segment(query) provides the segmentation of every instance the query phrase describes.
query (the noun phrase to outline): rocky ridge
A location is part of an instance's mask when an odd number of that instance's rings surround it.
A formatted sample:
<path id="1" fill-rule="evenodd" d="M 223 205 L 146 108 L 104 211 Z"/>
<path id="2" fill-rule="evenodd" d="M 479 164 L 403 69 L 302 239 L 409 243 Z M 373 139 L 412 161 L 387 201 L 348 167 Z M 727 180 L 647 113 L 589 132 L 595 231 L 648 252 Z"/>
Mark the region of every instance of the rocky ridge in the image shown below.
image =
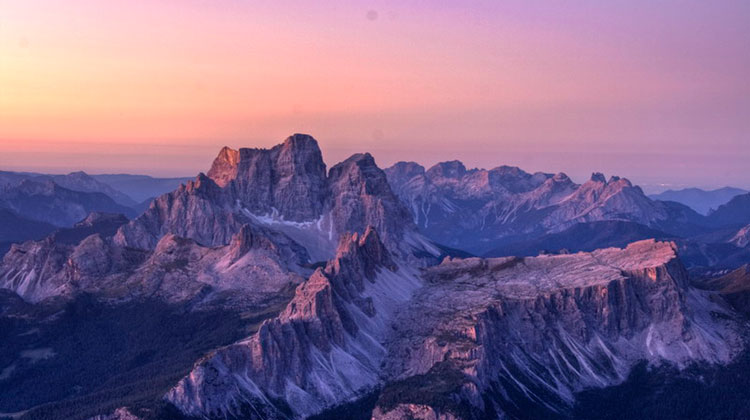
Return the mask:
<path id="1" fill-rule="evenodd" d="M 284 409 L 289 409 L 295 418 L 301 418 L 366 392 L 380 383 L 379 370 L 386 353 L 381 343 L 388 332 L 387 325 L 398 305 L 408 300 L 420 283 L 413 269 L 398 266 L 374 229 L 369 226 L 363 235 L 356 233 L 344 237 L 338 247 L 335 258 L 314 272 L 307 281 L 297 287 L 294 297 L 278 317 L 264 322 L 256 334 L 234 345 L 220 349 L 198 362 L 192 372 L 167 394 L 166 398 L 186 414 L 194 416 L 221 417 L 246 414 L 251 418 L 285 418 Z"/>

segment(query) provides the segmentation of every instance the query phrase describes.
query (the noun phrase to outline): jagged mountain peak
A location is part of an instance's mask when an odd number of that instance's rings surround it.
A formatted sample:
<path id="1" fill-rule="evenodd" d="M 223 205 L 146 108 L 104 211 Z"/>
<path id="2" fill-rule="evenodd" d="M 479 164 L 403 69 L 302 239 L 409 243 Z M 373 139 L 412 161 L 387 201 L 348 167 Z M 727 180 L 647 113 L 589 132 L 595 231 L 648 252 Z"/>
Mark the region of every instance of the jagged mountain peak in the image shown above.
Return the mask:
<path id="1" fill-rule="evenodd" d="M 368 225 L 374 226 L 384 241 L 393 245 L 399 241 L 405 231 L 415 229 L 413 221 L 406 209 L 393 192 L 384 171 L 378 168 L 372 156 L 368 153 L 354 155 L 330 169 L 328 181 L 328 190 L 330 194 L 330 214 L 336 228 L 337 232 L 363 232 Z"/>
<path id="2" fill-rule="evenodd" d="M 343 235 L 338 246 L 335 259 L 327 266 L 326 270 L 336 273 L 340 272 L 341 261 L 345 260 L 350 264 L 363 271 L 370 278 L 374 277 L 377 267 L 386 267 L 395 272 L 396 267 L 388 250 L 381 240 L 377 232 L 373 226 L 368 226 L 362 234 L 356 232 Z M 351 261 L 358 261 L 352 265 Z"/>
<path id="3" fill-rule="evenodd" d="M 608 180 L 604 174 L 600 172 L 596 172 L 591 175 L 590 179 L 586 184 L 600 184 L 604 186 L 609 186 L 616 185 L 624 187 L 633 187 L 632 183 L 628 179 L 613 175 Z"/>
<path id="4" fill-rule="evenodd" d="M 596 191 L 599 194 L 608 195 L 612 195 L 627 189 L 627 190 L 631 190 L 638 195 L 642 195 L 644 199 L 649 200 L 648 199 L 639 187 L 634 187 L 630 181 L 626 178 L 622 178 L 617 176 L 611 176 L 609 180 L 601 173 L 594 173 L 589 181 L 586 182 L 580 186 L 580 192 Z"/>
<path id="5" fill-rule="evenodd" d="M 368 225 L 373 225 L 390 249 L 398 247 L 405 231 L 417 231 L 408 213 L 391 189 L 386 176 L 369 153 L 356 154 L 331 168 L 328 175 L 316 140 L 308 135 L 296 134 L 270 149 L 242 148 L 236 152 L 228 148 L 222 149 L 208 174 L 201 174 L 175 191 L 155 199 L 147 211 L 120 231 L 116 238 L 117 244 L 152 250 L 162 235 L 170 233 L 193 239 L 203 246 L 220 246 L 229 244 L 242 226 L 249 223 L 283 233 L 306 249 L 315 260 L 325 260 L 336 254 L 336 237 L 345 232 L 364 232 Z"/>
<path id="6" fill-rule="evenodd" d="M 363 153 L 356 153 L 352 155 L 348 158 L 333 167 L 340 166 L 348 166 L 352 164 L 355 164 L 359 166 L 377 166 L 375 163 L 374 158 L 368 151 Z"/>
<path id="7" fill-rule="evenodd" d="M 390 188 L 384 172 L 377 166 L 373 157 L 368 153 L 357 153 L 342 162 L 333 166 L 329 172 L 329 184 L 335 184 L 340 188 L 345 182 L 349 186 L 352 192 L 359 190 L 361 194 L 371 194 L 390 193 Z"/>
<path id="8" fill-rule="evenodd" d="M 202 172 L 197 175 L 195 179 L 187 182 L 184 186 L 185 191 L 190 192 L 197 192 L 208 193 L 213 192 L 218 193 L 220 185 L 213 179 Z"/>
<path id="9" fill-rule="evenodd" d="M 214 180 L 219 186 L 223 187 L 236 177 L 239 158 L 239 151 L 225 146 L 221 150 L 213 162 L 207 176 Z"/>
<path id="10" fill-rule="evenodd" d="M 318 143 L 313 137 L 305 134 L 294 134 L 270 149 L 254 148 L 242 148 L 235 150 L 225 147 L 219 153 L 207 175 L 220 187 L 225 188 L 231 187 L 238 200 L 253 213 L 263 215 L 278 212 L 280 217 L 286 220 L 299 222 L 317 219 L 322 213 L 325 191 L 326 169 Z"/>
<path id="11" fill-rule="evenodd" d="M 663 230 L 689 228 L 700 221 L 683 208 L 650 200 L 638 186 L 634 186 L 628 179 L 613 176 L 608 180 L 602 173 L 596 172 L 585 183 L 578 185 L 563 173 L 552 174 L 540 172 L 532 174 L 512 166 L 500 166 L 490 170 L 472 168 L 459 178 L 451 177 L 460 171 L 448 171 L 452 164 L 446 162 L 425 176 L 403 164 L 386 169 L 388 180 L 425 235 L 441 244 L 479 254 L 488 251 L 487 244 L 514 241 L 521 237 L 561 231 L 576 223 L 606 220 L 627 220 Z M 442 176 L 443 171 L 451 176 Z"/>
<path id="12" fill-rule="evenodd" d="M 400 270 L 398 274 L 381 265 L 368 265 L 373 247 L 386 252 L 374 228 L 369 227 L 362 232 L 342 235 L 339 255 L 330 260 L 325 268 L 319 268 L 295 290 L 294 296 L 278 316 L 263 323 L 255 334 L 235 344 L 219 349 L 198 362 L 190 372 L 165 397 L 184 413 L 200 417 L 235 417 L 244 406 L 251 406 L 257 418 L 278 418 L 280 414 L 267 397 L 283 398 L 293 413 L 291 418 L 304 418 L 378 383 L 378 369 L 385 356 L 384 348 L 379 343 L 389 331 L 383 327 L 392 317 L 396 307 L 406 301 L 418 284 L 418 280 Z"/>
<path id="13" fill-rule="evenodd" d="M 455 160 L 437 163 L 425 172 L 429 178 L 435 178 L 440 177 L 444 178 L 459 179 L 466 175 L 467 169 L 461 161 Z"/>
<path id="14" fill-rule="evenodd" d="M 593 172 L 590 178 L 590 181 L 600 183 L 606 183 L 606 179 L 603 173 L 597 172 L 594 173 Z"/>
<path id="15" fill-rule="evenodd" d="M 506 175 L 518 177 L 524 177 L 530 175 L 529 173 L 516 166 L 502 165 L 491 169 L 488 171 L 500 175 Z"/>
<path id="16" fill-rule="evenodd" d="M 421 165 L 415 162 L 409 161 L 402 161 L 396 163 L 390 167 L 386 169 L 387 173 L 392 172 L 395 176 L 402 177 L 413 178 L 413 177 L 425 175 L 425 168 Z"/>
<path id="17" fill-rule="evenodd" d="M 562 172 L 560 172 L 555 174 L 550 178 L 548 178 L 554 182 L 566 182 L 564 183 L 572 182 L 568 175 Z"/>
<path id="18" fill-rule="evenodd" d="M 320 149 L 317 140 L 308 134 L 298 133 L 294 133 L 285 139 L 281 146 L 285 148 L 301 150 L 305 150 L 320 153 Z"/>

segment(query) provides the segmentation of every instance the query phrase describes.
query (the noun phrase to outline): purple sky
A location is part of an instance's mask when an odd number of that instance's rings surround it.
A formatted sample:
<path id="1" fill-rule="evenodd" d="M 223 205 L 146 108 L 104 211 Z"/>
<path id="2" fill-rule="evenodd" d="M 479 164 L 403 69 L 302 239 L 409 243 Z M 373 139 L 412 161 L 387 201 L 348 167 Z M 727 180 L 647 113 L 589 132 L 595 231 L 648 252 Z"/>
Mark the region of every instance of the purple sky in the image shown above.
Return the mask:
<path id="1" fill-rule="evenodd" d="M 517 165 L 529 171 L 565 172 L 580 182 L 594 170 L 624 176 L 645 185 L 718 187 L 728 185 L 750 188 L 750 30 L 750 1 L 659 1 L 376 1 L 308 2 L 217 0 L 108 2 L 91 0 L 4 0 L 0 8 L 0 170 L 132 172 L 160 175 L 190 175 L 206 169 L 221 146 L 269 147 L 295 131 L 313 134 L 320 142 L 329 166 L 355 152 L 371 151 L 382 167 L 403 159 L 429 165 L 442 160 L 461 159 L 469 166 Z"/>

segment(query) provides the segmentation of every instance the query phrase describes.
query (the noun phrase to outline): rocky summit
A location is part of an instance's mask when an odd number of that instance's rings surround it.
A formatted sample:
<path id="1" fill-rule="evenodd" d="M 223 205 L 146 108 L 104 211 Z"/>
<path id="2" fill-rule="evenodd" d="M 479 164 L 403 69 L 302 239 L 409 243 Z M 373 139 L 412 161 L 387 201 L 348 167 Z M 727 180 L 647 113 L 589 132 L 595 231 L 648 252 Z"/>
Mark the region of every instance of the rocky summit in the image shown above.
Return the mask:
<path id="1" fill-rule="evenodd" d="M 148 209 L 132 219 L 113 213 L 117 205 L 88 213 L 66 203 L 76 220 L 37 239 L 11 244 L 0 265 L 0 417 L 47 419 L 355 419 L 386 420 L 586 418 L 587 396 L 630 386 L 644 376 L 664 378 L 664 391 L 696 387 L 714 396 L 723 373 L 745 359 L 747 230 L 741 216 L 742 198 L 724 206 L 718 216 L 701 216 L 681 204 L 651 200 L 627 179 L 596 174 L 580 185 L 564 174 L 528 173 L 518 168 L 468 169 L 458 160 L 429 167 L 402 161 L 383 171 L 370 153 L 358 153 L 327 169 L 316 139 L 296 133 L 271 149 L 222 148 L 209 170 L 152 201 Z M 15 214 L 35 202 L 25 197 L 61 195 L 81 201 L 84 193 L 61 192 L 58 185 L 24 184 L 8 187 L 3 196 Z M 684 259 L 699 260 L 719 280 L 705 281 L 687 268 Z M 476 257 L 501 250 L 503 257 Z M 560 249 L 533 252 L 544 246 Z"/>

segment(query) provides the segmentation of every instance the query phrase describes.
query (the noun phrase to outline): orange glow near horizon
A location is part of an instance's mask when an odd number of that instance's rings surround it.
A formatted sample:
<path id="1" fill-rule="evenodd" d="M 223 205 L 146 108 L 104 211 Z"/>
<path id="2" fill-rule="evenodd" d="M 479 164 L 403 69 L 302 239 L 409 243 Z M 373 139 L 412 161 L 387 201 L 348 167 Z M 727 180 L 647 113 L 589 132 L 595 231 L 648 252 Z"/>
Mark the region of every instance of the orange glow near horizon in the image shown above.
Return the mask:
<path id="1" fill-rule="evenodd" d="M 329 164 L 354 151 L 371 151 L 382 165 L 403 159 L 431 162 L 459 157 L 472 165 L 518 164 L 534 170 L 575 172 L 586 159 L 575 157 L 562 162 L 555 154 L 598 153 L 668 153 L 676 149 L 682 160 L 695 156 L 748 156 L 747 141 L 750 87 L 744 74 L 750 61 L 745 23 L 750 16 L 743 2 L 708 5 L 690 1 L 636 7 L 630 2 L 576 2 L 571 7 L 553 6 L 546 10 L 523 2 L 477 2 L 470 7 L 459 2 L 322 2 L 314 6 L 305 2 L 178 1 L 0 0 L 0 169 L 61 171 L 81 169 L 97 172 L 138 172 L 181 175 L 203 170 L 221 145 L 269 147 L 293 132 L 307 132 L 319 139 Z M 605 157 L 599 166 L 580 171 L 634 169 Z M 679 162 L 672 162 L 670 168 L 680 170 Z"/>

